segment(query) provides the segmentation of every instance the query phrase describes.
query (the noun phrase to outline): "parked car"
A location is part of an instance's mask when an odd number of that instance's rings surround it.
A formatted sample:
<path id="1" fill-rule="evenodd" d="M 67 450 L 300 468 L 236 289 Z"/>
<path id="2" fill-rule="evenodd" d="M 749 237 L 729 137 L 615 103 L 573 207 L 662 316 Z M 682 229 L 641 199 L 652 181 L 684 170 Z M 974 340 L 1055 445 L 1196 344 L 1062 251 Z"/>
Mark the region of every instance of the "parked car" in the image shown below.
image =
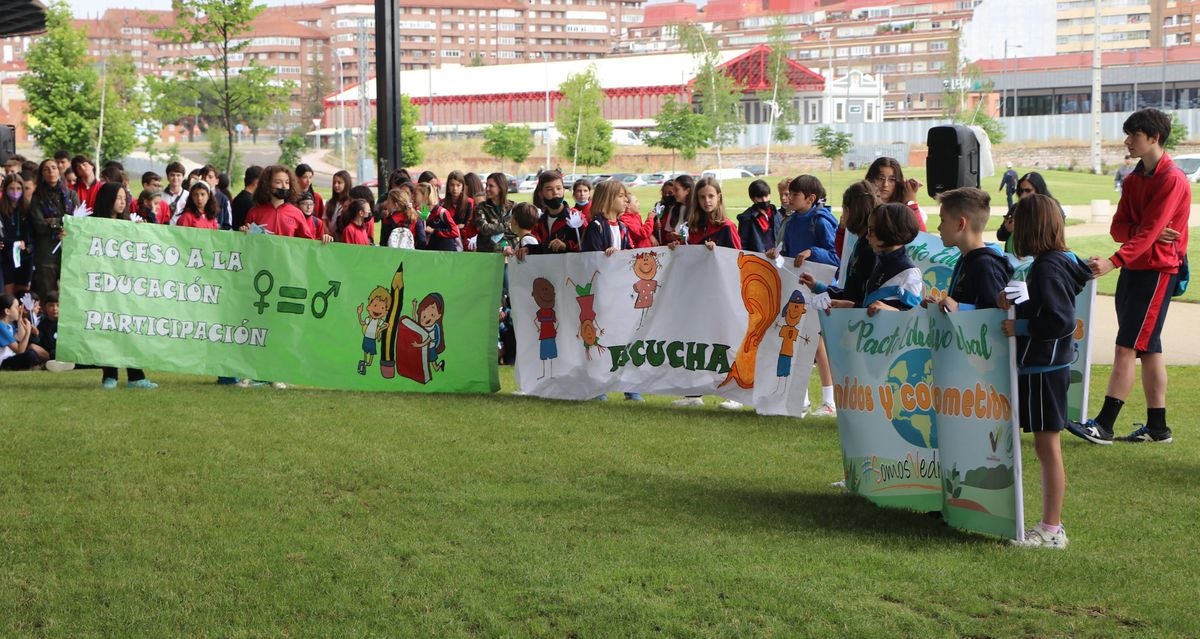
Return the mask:
<path id="1" fill-rule="evenodd" d="M 1181 155 L 1172 158 L 1175 163 L 1188 177 L 1189 181 L 1196 182 L 1200 182 L 1200 155 Z"/>
<path id="2" fill-rule="evenodd" d="M 515 193 L 519 192 L 519 187 L 523 179 L 519 176 L 513 175 L 508 175 L 508 193 Z"/>
<path id="3" fill-rule="evenodd" d="M 737 168 L 750 172 L 754 177 L 766 175 L 766 170 L 763 165 L 751 164 L 739 165 Z"/>
<path id="4" fill-rule="evenodd" d="M 663 172 L 644 175 L 643 178 L 648 185 L 660 185 L 668 180 L 672 180 L 678 176 L 688 174 L 685 172 L 679 172 L 669 171 L 667 172 Z"/>
<path id="5" fill-rule="evenodd" d="M 700 177 L 713 177 L 719 181 L 723 181 L 727 179 L 752 178 L 756 176 L 749 171 L 739 168 L 727 168 L 723 169 L 711 169 L 703 171 Z"/>
<path id="6" fill-rule="evenodd" d="M 613 174 L 612 178 L 621 180 L 626 187 L 644 186 L 647 183 L 642 179 L 640 175 L 629 173 L 619 173 Z"/>
<path id="7" fill-rule="evenodd" d="M 528 173 L 523 176 L 518 187 L 517 192 L 524 193 L 531 193 L 536 189 L 538 178 L 538 173 Z"/>

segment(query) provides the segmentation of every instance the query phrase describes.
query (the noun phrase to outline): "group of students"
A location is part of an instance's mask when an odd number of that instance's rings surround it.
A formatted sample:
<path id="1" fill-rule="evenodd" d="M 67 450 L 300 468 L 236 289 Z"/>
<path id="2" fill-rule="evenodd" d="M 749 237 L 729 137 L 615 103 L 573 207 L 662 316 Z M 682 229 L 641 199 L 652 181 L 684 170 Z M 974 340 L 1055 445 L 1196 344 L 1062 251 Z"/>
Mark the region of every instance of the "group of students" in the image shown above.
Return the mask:
<path id="1" fill-rule="evenodd" d="M 1161 147 L 1171 124 L 1163 113 L 1147 108 L 1126 120 L 1127 148 L 1141 162 L 1127 179 L 1113 224 L 1113 236 L 1123 247 L 1108 260 L 1078 258 L 1066 248 L 1064 212 L 1037 172 L 1015 179 L 1017 195 L 998 234 L 1008 252 L 1033 259 L 1020 298 L 1005 290 L 1013 273 L 1007 258 L 982 238 L 990 213 L 990 196 L 975 187 L 941 193 L 938 231 L 944 244 L 962 252 L 943 298 L 925 296 L 922 273 L 909 258 L 905 246 L 926 228 L 926 217 L 915 201 L 920 183 L 905 179 L 898 161 L 884 157 L 871 164 L 864 180 L 852 184 L 843 192 L 841 220 L 832 216 L 824 186 L 812 174 L 783 179 L 778 185 L 779 206 L 771 202 L 771 186 L 759 179 L 749 185 L 750 208 L 730 219 L 718 180 L 681 175 L 662 184 L 661 198 L 645 216 L 635 196 L 619 180 L 571 183 L 572 206 L 561 173 L 551 170 L 540 172 L 531 203 L 508 202 L 506 175 L 449 172 L 442 195 L 437 176 L 427 171 L 414 180 L 406 170 L 393 171 L 379 200 L 343 170 L 334 174 L 329 202 L 313 191 L 311 167 L 249 167 L 242 192 L 231 198 L 224 177 L 209 166 L 186 175 L 178 162 L 167 166 L 167 188 L 156 173 L 142 175 L 143 192 L 133 201 L 119 165 L 107 165 L 98 179 L 88 159 L 60 157 L 13 166 L 0 185 L 4 292 L 0 299 L 0 369 L 34 368 L 53 361 L 57 328 L 57 281 L 63 218 L 83 204 L 92 216 L 211 229 L 231 229 L 350 244 L 373 245 L 378 220 L 382 245 L 427 250 L 499 252 L 521 261 L 529 254 L 622 250 L 686 244 L 738 249 L 791 260 L 796 267 L 809 260 L 845 269 L 838 286 L 803 275 L 801 281 L 817 294 L 828 293 L 833 308 L 865 308 L 868 314 L 932 306 L 948 312 L 1016 306 L 1015 319 L 1003 322 L 1002 333 L 1017 338 L 1019 424 L 1033 433 L 1042 475 L 1043 511 L 1040 523 L 1025 534 L 1024 544 L 1060 548 L 1068 544 L 1061 518 L 1065 479 L 1058 433 L 1064 428 L 1093 443 L 1111 444 L 1113 423 L 1132 385 L 1134 359 L 1143 359 L 1149 421 L 1124 441 L 1171 442 L 1165 419 L 1165 374 L 1160 336 L 1170 295 L 1184 278 L 1190 188 Z M 1118 320 L 1117 359 L 1103 408 L 1095 420 L 1067 424 L 1066 401 L 1075 324 L 1074 301 L 1089 279 L 1122 267 L 1117 294 Z M 822 340 L 816 361 L 822 384 L 822 404 L 809 414 L 835 415 L 832 377 Z M 501 359 L 508 364 L 515 360 L 515 341 L 506 293 L 500 312 Z M 140 370 L 129 370 L 130 388 L 155 388 Z M 857 237 L 844 264 L 839 255 L 846 232 Z M 103 386 L 116 387 L 116 369 L 104 368 Z M 702 404 L 700 396 L 675 401 L 682 406 Z M 741 409 L 737 402 L 725 401 L 722 408 Z M 32 305 L 17 299 L 29 290 Z M 222 382 L 260 383 L 222 377 Z"/>

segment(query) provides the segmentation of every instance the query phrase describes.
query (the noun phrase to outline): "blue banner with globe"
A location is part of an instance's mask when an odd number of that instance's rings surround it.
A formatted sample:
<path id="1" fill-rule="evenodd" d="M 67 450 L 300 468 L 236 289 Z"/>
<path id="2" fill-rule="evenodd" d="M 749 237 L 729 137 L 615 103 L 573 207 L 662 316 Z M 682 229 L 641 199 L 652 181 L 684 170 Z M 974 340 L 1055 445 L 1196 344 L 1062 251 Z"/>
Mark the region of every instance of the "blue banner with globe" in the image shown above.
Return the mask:
<path id="1" fill-rule="evenodd" d="M 1006 314 L 997 310 L 966 311 L 950 314 L 919 308 L 905 313 L 881 312 L 870 318 L 863 309 L 835 310 L 821 318 L 834 378 L 846 489 L 882 506 L 906 508 L 925 512 L 942 511 L 948 523 L 961 528 L 1017 539 L 1021 531 L 1019 446 L 1013 445 L 1015 400 L 1009 342 L 999 331 Z"/>
<path id="2" fill-rule="evenodd" d="M 1090 379 L 1092 311 L 1095 294 L 1095 284 L 1092 280 L 1076 298 L 1076 329 L 1074 335 L 1076 350 L 1076 357 L 1071 366 L 1071 384 L 1068 391 L 1068 419 L 1078 421 L 1085 420 Z M 938 234 L 922 232 L 905 248 L 915 265 L 924 272 L 925 295 L 940 298 L 947 294 L 954 268 L 958 261 L 961 252 L 955 247 L 946 247 Z M 1014 269 L 1014 279 L 1023 280 L 1032 262 L 1032 258 L 1018 259 L 1009 253 L 1008 258 Z M 1003 253 L 1003 247 L 991 244 L 999 252 Z M 849 237 L 846 242 L 852 242 L 855 238 Z"/>

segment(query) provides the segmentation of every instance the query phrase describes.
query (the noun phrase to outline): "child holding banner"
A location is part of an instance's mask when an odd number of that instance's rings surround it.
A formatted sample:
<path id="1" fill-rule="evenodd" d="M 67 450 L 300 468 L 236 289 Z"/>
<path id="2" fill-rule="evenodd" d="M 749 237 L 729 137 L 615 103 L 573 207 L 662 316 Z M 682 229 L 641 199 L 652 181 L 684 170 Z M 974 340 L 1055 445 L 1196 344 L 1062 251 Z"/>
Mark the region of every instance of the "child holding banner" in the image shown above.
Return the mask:
<path id="1" fill-rule="evenodd" d="M 794 266 L 799 267 L 807 260 L 834 266 L 839 266 L 838 254 L 835 249 L 835 240 L 838 223 L 825 203 L 826 190 L 818 178 L 808 174 L 795 177 L 789 186 L 789 202 L 796 212 L 791 219 L 783 236 L 781 254 L 794 260 Z M 810 414 L 827 418 L 836 416 L 833 379 L 823 339 L 819 339 L 815 360 L 822 386 L 822 405 Z M 803 406 L 809 406 L 807 396 Z"/>
<path id="2" fill-rule="evenodd" d="M 254 207 L 247 213 L 246 224 L 239 230 L 248 231 L 254 229 L 279 236 L 317 239 L 311 225 L 307 224 L 301 211 L 292 204 L 297 195 L 297 181 L 289 169 L 279 164 L 265 168 L 254 196 Z"/>
<path id="3" fill-rule="evenodd" d="M 583 237 L 581 251 L 602 251 L 609 257 L 619 250 L 627 250 L 633 248 L 629 230 L 619 218 L 625 211 L 628 205 L 629 197 L 628 191 L 622 182 L 615 180 L 606 180 L 596 185 L 591 210 L 599 216 L 589 223 Z M 632 401 L 643 401 L 641 394 L 634 392 L 625 392 L 625 399 Z M 601 400 L 607 399 L 606 395 L 600 395 L 594 399 Z"/>
<path id="4" fill-rule="evenodd" d="M 191 186 L 187 200 L 182 213 L 177 220 L 177 226 L 214 230 L 218 230 L 217 215 L 217 201 L 211 194 L 209 185 L 203 181 L 198 181 Z"/>
<path id="5" fill-rule="evenodd" d="M 840 300 L 849 304 L 834 304 L 834 306 L 856 307 L 861 305 L 865 295 L 867 282 L 874 269 L 877 259 L 868 237 L 867 231 L 869 219 L 874 209 L 880 205 L 878 193 L 871 183 L 864 180 L 850 185 L 843 194 L 841 227 L 858 238 L 847 261 L 841 287 L 828 286 L 816 282 L 810 273 L 803 274 L 800 281 L 815 293 L 828 293 L 831 300 Z"/>
<path id="6" fill-rule="evenodd" d="M 706 177 L 695 183 L 688 207 L 688 221 L 687 245 L 703 245 L 713 251 L 717 246 L 734 249 L 741 249 L 741 243 L 736 225 L 726 217 L 720 185 L 716 178 Z M 689 396 L 674 401 L 672 405 L 682 407 L 703 405 L 702 396 Z M 738 410 L 744 407 L 741 403 L 730 399 L 721 403 L 719 407 L 730 410 Z M 679 241 L 668 243 L 668 248 L 673 250 L 678 246 Z"/>
<path id="7" fill-rule="evenodd" d="M 944 245 L 959 248 L 960 256 L 953 270 L 947 295 L 939 300 L 927 296 L 921 305 L 937 305 L 945 312 L 964 310 L 995 308 L 997 297 L 1012 276 L 1013 269 L 1007 258 L 994 248 L 985 245 L 982 235 L 990 214 L 990 195 L 976 187 L 963 187 L 940 194 L 940 221 L 937 228 Z"/>
<path id="8" fill-rule="evenodd" d="M 581 214 L 567 206 L 564 196 L 564 185 L 561 174 L 554 170 L 546 170 L 539 174 L 532 202 L 541 212 L 541 217 L 534 233 L 539 243 L 546 246 L 550 252 L 579 252 L 582 238 L 581 226 L 586 222 Z"/>
<path id="9" fill-rule="evenodd" d="M 1065 488 L 1065 472 L 1062 460 L 1059 434 L 1067 422 L 1067 392 L 1070 382 L 1070 364 L 1074 356 L 1075 298 L 1092 277 L 1090 268 L 1066 248 L 1063 219 L 1054 200 L 1045 195 L 1033 195 L 1020 199 L 1014 210 L 1014 247 L 1018 256 L 1031 255 L 1035 258 L 1025 282 L 1028 296 L 1019 296 L 1011 302 L 1005 291 L 997 296 L 997 305 L 1004 310 L 1016 304 L 1016 320 L 1004 320 L 1001 329 L 1007 337 L 1017 336 L 1018 394 L 1019 422 L 1023 430 L 1034 433 L 1035 448 L 1042 470 L 1043 513 L 1039 524 L 1025 532 L 1023 540 L 1014 543 L 1031 547 L 1066 548 L 1068 540 L 1061 523 L 1061 513 Z"/>
<path id="10" fill-rule="evenodd" d="M 127 209 L 127 197 L 126 192 L 122 184 L 118 182 L 106 182 L 97 190 L 94 202 L 94 209 L 92 217 L 129 220 Z M 133 389 L 144 389 L 148 390 L 157 389 L 158 385 L 147 379 L 144 372 L 137 368 L 127 368 L 127 387 Z M 102 367 L 102 387 L 107 390 L 115 389 L 118 385 L 118 371 L 116 367 Z M 207 184 L 203 188 L 208 189 Z"/>

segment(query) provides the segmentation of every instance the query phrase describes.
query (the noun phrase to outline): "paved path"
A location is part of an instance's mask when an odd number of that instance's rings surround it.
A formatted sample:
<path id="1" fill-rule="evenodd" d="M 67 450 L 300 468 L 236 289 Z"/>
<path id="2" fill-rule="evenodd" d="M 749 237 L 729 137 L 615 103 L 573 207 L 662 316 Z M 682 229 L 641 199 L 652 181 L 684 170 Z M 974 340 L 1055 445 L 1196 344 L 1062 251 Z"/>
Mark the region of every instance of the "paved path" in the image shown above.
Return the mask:
<path id="1" fill-rule="evenodd" d="M 1171 303 L 1162 336 L 1166 361 L 1170 365 L 1200 365 L 1200 341 L 1195 338 L 1195 327 L 1200 326 L 1200 304 L 1190 303 Z M 1114 297 L 1106 295 L 1097 295 L 1093 324 L 1092 361 L 1096 364 L 1110 365 L 1113 361 L 1115 340 L 1117 329 Z M 1066 227 L 1067 237 L 1082 237 L 1109 234 L 1109 224 L 1087 224 Z M 1115 271 L 1104 277 L 1113 278 L 1118 277 Z M 1200 227 L 1192 227 L 1192 235 L 1200 231 Z"/>

